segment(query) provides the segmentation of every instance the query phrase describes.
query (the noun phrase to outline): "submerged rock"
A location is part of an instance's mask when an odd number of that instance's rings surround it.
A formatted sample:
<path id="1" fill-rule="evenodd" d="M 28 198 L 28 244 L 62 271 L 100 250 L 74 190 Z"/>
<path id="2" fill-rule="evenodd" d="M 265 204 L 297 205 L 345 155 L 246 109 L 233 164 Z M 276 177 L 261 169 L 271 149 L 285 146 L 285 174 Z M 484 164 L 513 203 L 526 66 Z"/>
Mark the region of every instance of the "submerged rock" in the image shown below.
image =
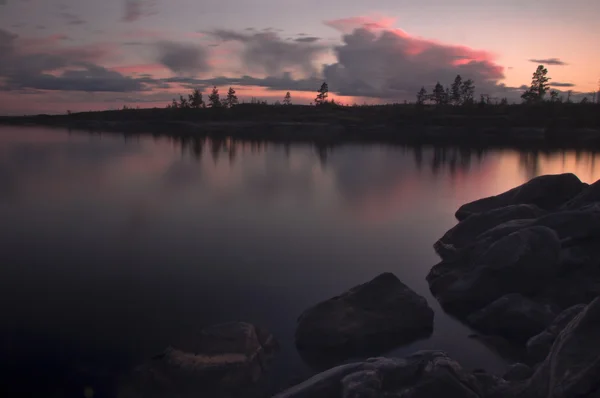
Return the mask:
<path id="1" fill-rule="evenodd" d="M 539 304 L 519 294 L 514 293 L 503 296 L 482 309 L 470 315 L 467 319 L 469 324 L 476 329 L 487 334 L 499 335 L 512 341 L 525 342 L 531 337 L 539 333 L 549 326 L 555 316 L 548 306 Z"/>
<path id="2" fill-rule="evenodd" d="M 397 277 L 390 273 L 385 273 L 378 276 L 371 281 L 353 288 L 341 295 L 322 302 L 307 310 L 299 317 L 295 337 L 297 347 L 303 351 L 315 351 L 321 354 L 329 353 L 342 356 L 387 349 L 399 344 L 407 343 L 432 334 L 434 311 L 428 306 L 427 301 L 401 282 Z"/>
<path id="3" fill-rule="evenodd" d="M 574 174 L 568 173 L 567 174 L 551 175 L 546 175 L 537 177 L 517 187 L 498 195 L 481 199 L 461 206 L 456 213 L 456 218 L 462 220 L 474 214 L 480 213 L 512 205 L 525 204 L 532 204 L 544 210 L 555 210 L 581 193 L 588 185 L 581 182 Z"/>
<path id="4" fill-rule="evenodd" d="M 260 396 L 269 363 L 278 347 L 276 342 L 271 334 L 250 324 L 241 322 L 233 322 L 207 327 L 200 332 L 194 347 L 185 351 L 170 347 L 133 371 L 132 381 L 120 394 L 120 398 L 160 398 L 175 397 L 182 398 L 204 396 L 230 398 Z"/>

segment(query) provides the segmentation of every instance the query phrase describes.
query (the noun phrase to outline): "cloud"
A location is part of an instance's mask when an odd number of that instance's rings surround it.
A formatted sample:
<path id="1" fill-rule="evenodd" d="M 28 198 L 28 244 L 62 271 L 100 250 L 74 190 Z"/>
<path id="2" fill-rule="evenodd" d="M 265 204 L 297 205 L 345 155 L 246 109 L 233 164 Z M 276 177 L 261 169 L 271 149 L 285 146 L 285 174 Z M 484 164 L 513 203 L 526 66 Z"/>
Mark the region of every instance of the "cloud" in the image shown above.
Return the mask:
<path id="1" fill-rule="evenodd" d="M 553 87 L 573 87 L 576 85 L 572 83 L 560 82 L 551 82 L 549 85 Z"/>
<path id="2" fill-rule="evenodd" d="M 296 42 L 307 43 L 313 43 L 320 40 L 320 38 L 316 37 L 308 36 L 306 37 L 300 37 L 295 39 Z"/>
<path id="3" fill-rule="evenodd" d="M 125 0 L 124 5 L 124 10 L 123 21 L 128 22 L 133 22 L 145 16 L 155 15 L 154 8 L 156 4 L 155 0 Z"/>
<path id="4" fill-rule="evenodd" d="M 495 63 L 493 55 L 488 52 L 457 45 L 440 43 L 412 36 L 401 30 L 389 28 L 389 21 L 376 21 L 370 22 L 365 18 L 357 18 L 337 21 L 328 21 L 327 25 L 349 29 L 352 22 L 360 25 L 350 33 L 343 36 L 342 44 L 333 48 L 338 62 L 324 67 L 323 74 L 331 89 L 341 95 L 384 98 L 383 99 L 411 99 L 421 86 L 432 87 L 437 81 L 449 85 L 459 73 L 465 79 L 474 79 L 478 92 L 492 95 L 499 91 L 503 92 L 507 89 L 498 83 L 504 76 L 502 67 Z"/>
<path id="5" fill-rule="evenodd" d="M 557 58 L 548 58 L 546 59 L 529 59 L 529 62 L 540 64 L 543 64 L 556 66 L 560 66 L 569 65 Z"/>
<path id="6" fill-rule="evenodd" d="M 176 83 L 191 87 L 205 88 L 215 86 L 248 86 L 263 87 L 272 90 L 310 91 L 315 91 L 320 87 L 322 80 L 317 78 L 297 79 L 293 79 L 290 73 L 285 73 L 280 77 L 270 76 L 263 78 L 259 78 L 245 75 L 240 77 L 218 77 L 206 79 L 187 78 L 177 77 L 164 79 L 165 82 L 172 83 Z"/>
<path id="7" fill-rule="evenodd" d="M 202 47 L 186 44 L 166 41 L 156 43 L 158 54 L 157 61 L 176 73 L 193 75 L 211 70 L 208 61 L 208 55 L 205 49 Z"/>
<path id="8" fill-rule="evenodd" d="M 242 45 L 241 58 L 244 65 L 250 72 L 271 75 L 278 75 L 290 69 L 296 69 L 306 75 L 314 75 L 318 72 L 314 64 L 318 57 L 327 51 L 327 47 L 307 42 L 285 41 L 274 31 L 265 31 L 249 33 L 240 33 L 235 31 L 218 29 L 207 33 L 222 40 L 238 42 Z"/>
<path id="9" fill-rule="evenodd" d="M 0 6 L 5 5 L 7 4 L 7 0 L 0 0 Z"/>
<path id="10" fill-rule="evenodd" d="M 68 25 L 79 25 L 84 24 L 87 22 L 84 20 L 79 16 L 73 13 L 66 11 L 62 11 L 60 14 L 63 19 L 65 20 Z"/>
<path id="11" fill-rule="evenodd" d="M 356 29 L 362 28 L 369 29 L 391 29 L 396 21 L 397 19 L 383 16 L 370 17 L 366 16 L 359 16 L 333 20 L 324 21 L 324 24 L 335 29 L 342 33 L 347 34 L 351 33 Z"/>

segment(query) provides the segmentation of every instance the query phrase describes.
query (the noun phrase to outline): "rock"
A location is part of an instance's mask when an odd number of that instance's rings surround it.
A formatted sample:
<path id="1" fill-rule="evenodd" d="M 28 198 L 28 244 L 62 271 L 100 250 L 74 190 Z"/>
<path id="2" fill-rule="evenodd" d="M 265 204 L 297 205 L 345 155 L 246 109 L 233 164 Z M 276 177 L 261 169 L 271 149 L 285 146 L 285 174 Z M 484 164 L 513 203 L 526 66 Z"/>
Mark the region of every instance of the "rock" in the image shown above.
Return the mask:
<path id="1" fill-rule="evenodd" d="M 148 398 L 160 398 L 175 397 L 182 398 L 203 396 L 220 397 L 251 397 L 260 394 L 265 380 L 265 373 L 269 363 L 278 347 L 272 335 L 250 324 L 241 322 L 234 322 L 207 327 L 200 332 L 194 347 L 187 351 L 169 348 L 135 370 L 130 384 L 121 392 L 120 397 L 125 398 L 143 397 Z"/>
<path id="2" fill-rule="evenodd" d="M 514 293 L 503 296 L 480 310 L 468 316 L 467 320 L 470 325 L 476 329 L 486 334 L 499 335 L 512 341 L 525 342 L 531 337 L 539 333 L 549 326 L 556 315 L 548 307 L 537 303 L 519 294 Z"/>
<path id="3" fill-rule="evenodd" d="M 273 398 L 367 398 L 372 397 L 433 398 L 437 397 L 452 398 L 482 398 L 485 393 L 494 391 L 504 384 L 503 380 L 497 378 L 489 377 L 485 380 L 485 385 L 481 384 L 476 376 L 465 371 L 459 364 L 448 357 L 445 353 L 437 351 L 422 351 L 403 359 L 374 358 L 363 362 L 340 366 L 315 376 L 303 383 L 279 394 Z"/>
<path id="4" fill-rule="evenodd" d="M 559 267 L 560 243 L 555 232 L 548 228 L 538 226 L 520 229 L 495 242 L 482 254 L 465 259 L 470 263 L 445 274 L 439 271 L 433 277 L 430 273 L 428 280 L 429 284 L 437 286 L 432 291 L 443 307 L 448 311 L 458 315 L 466 315 L 482 308 L 504 295 L 510 293 L 519 293 L 526 296 L 533 295 L 542 289 L 547 281 L 556 276 Z M 442 277 L 446 279 L 445 284 L 435 280 Z"/>
<path id="5" fill-rule="evenodd" d="M 537 363 L 544 360 L 558 335 L 572 320 L 576 316 L 585 308 L 585 304 L 579 304 L 562 311 L 544 331 L 537 335 L 532 337 L 528 340 L 526 345 L 528 358 L 531 363 Z"/>
<path id="6" fill-rule="evenodd" d="M 600 397 L 600 345 L 597 338 L 600 334 L 600 298 L 597 298 L 577 315 L 571 321 L 558 335 L 548 355 L 529 380 L 519 397 L 542 398 Z"/>
<path id="7" fill-rule="evenodd" d="M 600 180 L 598 180 L 581 191 L 578 195 L 574 197 L 563 205 L 562 208 L 566 210 L 573 209 L 579 209 L 587 205 L 593 204 L 599 202 L 600 202 Z"/>
<path id="8" fill-rule="evenodd" d="M 558 208 L 581 193 L 588 185 L 582 182 L 573 174 L 569 174 L 549 175 L 539 176 L 519 186 L 499 195 L 481 199 L 461 206 L 456 213 L 456 218 L 462 220 L 474 214 L 488 211 L 512 205 L 523 204 L 532 204 L 544 210 L 552 211 Z"/>
<path id="9" fill-rule="evenodd" d="M 510 381 L 521 381 L 526 380 L 531 377 L 533 373 L 533 369 L 526 365 L 522 363 L 516 363 L 509 366 L 507 370 L 503 376 L 503 379 Z"/>
<path id="10" fill-rule="evenodd" d="M 449 244 L 456 249 L 462 248 L 472 243 L 480 235 L 487 231 L 496 227 L 500 224 L 514 220 L 531 219 L 535 219 L 545 213 L 536 206 L 527 204 L 517 204 L 491 210 L 473 215 L 465 219 L 447 232 L 434 246 L 437 252 L 440 253 L 442 247 L 447 248 Z"/>
<path id="11" fill-rule="evenodd" d="M 299 317 L 295 337 L 297 347 L 301 350 L 346 355 L 369 352 L 380 349 L 387 349 L 399 344 L 407 343 L 431 334 L 433 327 L 433 311 L 428 305 L 425 299 L 414 292 L 391 273 L 384 273 L 369 282 L 355 287 L 341 295 L 322 302 L 307 310 Z"/>

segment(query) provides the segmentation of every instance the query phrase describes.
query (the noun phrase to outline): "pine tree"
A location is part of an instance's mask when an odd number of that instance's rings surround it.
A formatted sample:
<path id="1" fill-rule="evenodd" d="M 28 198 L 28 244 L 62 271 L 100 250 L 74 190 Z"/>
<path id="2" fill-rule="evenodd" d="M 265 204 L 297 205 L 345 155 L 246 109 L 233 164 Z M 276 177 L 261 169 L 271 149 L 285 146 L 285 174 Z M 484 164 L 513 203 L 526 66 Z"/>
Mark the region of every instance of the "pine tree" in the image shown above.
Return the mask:
<path id="1" fill-rule="evenodd" d="M 417 94 L 417 105 L 423 105 L 428 98 L 427 90 L 426 90 L 423 86 Z"/>
<path id="2" fill-rule="evenodd" d="M 177 109 L 179 106 L 179 105 L 176 99 L 174 98 L 173 97 L 172 103 L 170 107 L 173 109 Z"/>
<path id="3" fill-rule="evenodd" d="M 186 99 L 181 95 L 180 94 L 180 99 L 179 108 L 190 108 L 188 100 Z"/>
<path id="4" fill-rule="evenodd" d="M 431 99 L 435 102 L 436 105 L 440 105 L 444 103 L 444 100 L 446 93 L 443 86 L 438 82 L 437 82 L 434 88 Z"/>
<path id="5" fill-rule="evenodd" d="M 545 95 L 549 88 L 548 81 L 551 79 L 546 76 L 548 71 L 543 65 L 539 65 L 535 72 L 533 73 L 532 80 L 530 88 L 523 93 L 521 97 L 526 103 L 535 103 L 543 101 Z"/>
<path id="6" fill-rule="evenodd" d="M 559 102 L 559 92 L 556 90 L 551 90 L 550 93 L 550 102 Z"/>
<path id="7" fill-rule="evenodd" d="M 193 94 L 188 95 L 188 97 L 189 103 L 191 108 L 196 108 L 196 109 L 204 107 L 204 103 L 202 94 L 198 89 L 194 89 L 192 93 Z"/>
<path id="8" fill-rule="evenodd" d="M 459 75 L 457 75 L 451 87 L 450 99 L 450 103 L 454 105 L 461 105 L 462 103 L 462 93 L 461 88 L 463 84 L 462 81 L 462 77 Z"/>
<path id="9" fill-rule="evenodd" d="M 469 79 L 465 81 L 461 84 L 460 91 L 460 95 L 461 101 L 463 105 L 468 105 L 473 103 L 474 99 L 475 86 L 473 80 Z"/>
<path id="10" fill-rule="evenodd" d="M 209 103 L 209 107 L 214 108 L 222 107 L 221 106 L 219 92 L 216 86 L 214 86 L 212 91 L 208 98 Z"/>
<path id="11" fill-rule="evenodd" d="M 328 92 L 328 86 L 326 82 L 324 82 L 321 86 L 315 99 L 315 105 L 321 105 L 326 103 L 327 102 Z"/>
<path id="12" fill-rule="evenodd" d="M 286 105 L 292 105 L 290 92 L 288 91 L 285 96 L 283 100 L 283 104 Z"/>
<path id="13" fill-rule="evenodd" d="M 225 106 L 229 108 L 233 107 L 239 103 L 235 90 L 231 87 L 230 87 L 228 91 L 227 96 L 225 100 Z"/>

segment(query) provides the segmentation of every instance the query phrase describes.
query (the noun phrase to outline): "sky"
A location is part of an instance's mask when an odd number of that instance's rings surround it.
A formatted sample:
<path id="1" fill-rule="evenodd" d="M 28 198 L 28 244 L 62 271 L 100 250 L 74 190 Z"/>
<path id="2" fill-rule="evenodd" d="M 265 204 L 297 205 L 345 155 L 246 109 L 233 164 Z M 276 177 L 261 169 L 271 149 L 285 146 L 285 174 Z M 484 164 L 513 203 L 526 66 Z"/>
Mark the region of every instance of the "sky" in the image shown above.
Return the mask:
<path id="1" fill-rule="evenodd" d="M 412 102 L 422 85 L 430 91 L 437 81 L 449 86 L 457 74 L 475 81 L 476 93 L 517 101 L 539 63 L 546 65 L 554 89 L 590 96 L 598 87 L 600 76 L 600 1 L 594 0 L 376 0 L 302 0 L 0 0 L 0 115 L 117 109 L 124 106 L 163 107 L 173 99 L 197 87 L 207 94 L 215 84 L 223 94 L 232 85 L 243 102 L 254 97 L 270 101 L 280 100 L 290 90 L 293 103 L 311 103 L 322 81 L 327 81 L 332 97 L 346 104 Z"/>

